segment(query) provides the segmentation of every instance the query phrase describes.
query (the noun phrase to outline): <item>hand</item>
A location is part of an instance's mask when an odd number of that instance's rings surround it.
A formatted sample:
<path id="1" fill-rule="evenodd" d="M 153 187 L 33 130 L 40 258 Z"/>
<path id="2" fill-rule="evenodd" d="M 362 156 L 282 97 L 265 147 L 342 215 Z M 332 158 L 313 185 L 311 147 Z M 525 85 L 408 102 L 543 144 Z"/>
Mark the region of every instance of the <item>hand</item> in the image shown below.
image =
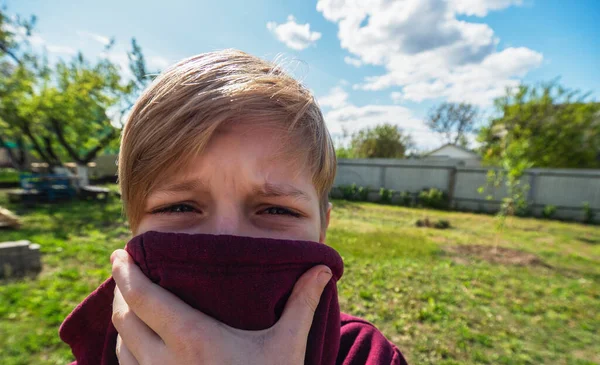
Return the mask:
<path id="1" fill-rule="evenodd" d="M 332 275 L 330 269 L 323 265 L 313 267 L 300 277 L 296 283 L 279 321 L 270 328 L 258 331 L 246 331 L 233 328 L 214 319 L 191 307 L 171 293 L 150 281 L 141 271 L 126 251 L 117 249 L 111 257 L 113 277 L 116 283 L 112 321 L 119 334 L 116 351 L 120 364 L 263 364 L 267 365 L 284 364 L 299 365 L 304 363 L 307 340 L 314 314 L 322 293 Z"/>

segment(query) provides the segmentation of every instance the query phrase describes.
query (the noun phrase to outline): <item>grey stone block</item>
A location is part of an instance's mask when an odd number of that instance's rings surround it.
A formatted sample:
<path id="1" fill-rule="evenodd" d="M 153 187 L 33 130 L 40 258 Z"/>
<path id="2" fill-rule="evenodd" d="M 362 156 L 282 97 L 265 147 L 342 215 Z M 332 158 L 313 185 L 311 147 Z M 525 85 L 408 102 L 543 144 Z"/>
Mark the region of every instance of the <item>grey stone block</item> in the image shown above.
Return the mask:
<path id="1" fill-rule="evenodd" d="M 0 278 L 22 277 L 29 273 L 36 273 L 41 271 L 41 262 L 40 245 L 32 243 L 23 239 L 22 241 L 8 242 L 0 243 Z"/>

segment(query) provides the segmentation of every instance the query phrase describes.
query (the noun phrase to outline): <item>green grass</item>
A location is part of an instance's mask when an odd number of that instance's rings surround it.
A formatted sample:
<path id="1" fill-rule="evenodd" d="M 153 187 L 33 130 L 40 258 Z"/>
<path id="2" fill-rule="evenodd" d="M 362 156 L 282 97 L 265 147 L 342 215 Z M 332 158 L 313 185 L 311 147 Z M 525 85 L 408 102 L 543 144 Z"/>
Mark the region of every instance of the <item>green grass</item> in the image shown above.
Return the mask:
<path id="1" fill-rule="evenodd" d="M 434 211 L 339 201 L 335 201 L 327 242 L 344 256 L 345 273 L 339 285 L 341 310 L 371 320 L 403 351 L 411 364 L 600 364 L 600 228 L 578 224 L 528 219 L 510 219 L 502 231 L 498 231 L 495 218 L 483 215 Z M 117 199 L 107 204 L 75 202 L 58 206 L 46 206 L 33 210 L 24 210 L 8 205 L 0 192 L 0 204 L 16 210 L 23 218 L 24 228 L 19 231 L 0 231 L 0 241 L 27 238 L 42 245 L 44 270 L 36 279 L 0 282 L 0 364 L 63 364 L 71 360 L 70 350 L 58 339 L 57 330 L 62 320 L 77 304 L 110 274 L 109 255 L 115 249 L 123 246 L 129 236 Z M 523 267 L 499 265 L 471 259 L 456 262 L 440 249 L 445 245 L 467 245 L 471 244 L 503 246 L 536 254 L 552 268 L 539 266 Z M 414 227 L 415 221 L 426 216 L 432 219 L 448 219 L 454 227 L 448 231 Z"/>
<path id="2" fill-rule="evenodd" d="M 0 168 L 0 183 L 18 183 L 19 181 L 19 173 L 17 170 L 10 168 Z"/>

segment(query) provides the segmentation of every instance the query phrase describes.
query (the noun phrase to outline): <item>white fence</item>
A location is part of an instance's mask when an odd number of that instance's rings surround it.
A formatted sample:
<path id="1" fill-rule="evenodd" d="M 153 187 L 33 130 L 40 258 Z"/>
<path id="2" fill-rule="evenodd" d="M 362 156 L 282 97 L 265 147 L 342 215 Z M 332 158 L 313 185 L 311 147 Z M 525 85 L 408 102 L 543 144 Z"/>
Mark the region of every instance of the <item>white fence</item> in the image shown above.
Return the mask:
<path id="1" fill-rule="evenodd" d="M 400 192 L 406 191 L 416 193 L 423 189 L 436 188 L 446 192 L 449 196 L 452 209 L 492 212 L 497 211 L 506 192 L 503 186 L 494 190 L 487 185 L 488 168 L 462 167 L 460 161 L 396 160 L 392 159 L 339 159 L 335 186 L 349 185 L 353 184 L 378 189 L 382 187 Z M 546 205 L 556 206 L 555 218 L 580 220 L 584 218 L 584 203 L 589 203 L 596 216 L 596 220 L 600 220 L 600 170 L 568 169 L 529 169 L 523 176 L 523 182 L 529 184 L 529 188 L 527 199 L 534 215 L 540 215 Z M 483 194 L 479 193 L 479 187 L 487 187 Z M 493 197 L 489 201 L 488 196 Z"/>

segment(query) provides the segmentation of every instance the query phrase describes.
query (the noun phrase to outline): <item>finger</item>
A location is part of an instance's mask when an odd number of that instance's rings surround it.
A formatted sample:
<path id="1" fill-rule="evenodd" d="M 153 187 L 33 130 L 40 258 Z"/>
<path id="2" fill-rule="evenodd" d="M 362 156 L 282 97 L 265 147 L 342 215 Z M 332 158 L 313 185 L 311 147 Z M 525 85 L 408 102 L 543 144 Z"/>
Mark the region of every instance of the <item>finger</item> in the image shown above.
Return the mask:
<path id="1" fill-rule="evenodd" d="M 134 312 L 130 310 L 121 293 L 118 287 L 116 287 L 114 293 L 112 321 L 118 333 L 120 339 L 125 342 L 127 349 L 131 351 L 136 359 L 145 363 L 144 360 L 156 353 L 164 344 L 157 334 L 138 318 Z"/>
<path id="2" fill-rule="evenodd" d="M 320 265 L 310 269 L 299 278 L 285 307 L 282 316 L 277 325 L 279 330 L 284 330 L 283 333 L 292 334 L 297 340 L 297 345 L 305 344 L 310 330 L 315 312 L 320 300 L 323 291 L 332 276 L 332 271 L 326 266 Z"/>
<path id="3" fill-rule="evenodd" d="M 110 258 L 113 262 L 112 274 L 117 286 L 130 309 L 136 314 L 138 318 L 151 328 L 167 345 L 180 343 L 179 338 L 182 333 L 187 333 L 193 329 L 214 327 L 215 320 L 192 308 L 173 294 L 150 281 L 143 273 L 126 251 L 117 249 Z"/>
<path id="4" fill-rule="evenodd" d="M 116 354 L 120 365 L 139 365 L 139 363 L 134 356 L 123 343 L 120 334 L 117 338 Z"/>

